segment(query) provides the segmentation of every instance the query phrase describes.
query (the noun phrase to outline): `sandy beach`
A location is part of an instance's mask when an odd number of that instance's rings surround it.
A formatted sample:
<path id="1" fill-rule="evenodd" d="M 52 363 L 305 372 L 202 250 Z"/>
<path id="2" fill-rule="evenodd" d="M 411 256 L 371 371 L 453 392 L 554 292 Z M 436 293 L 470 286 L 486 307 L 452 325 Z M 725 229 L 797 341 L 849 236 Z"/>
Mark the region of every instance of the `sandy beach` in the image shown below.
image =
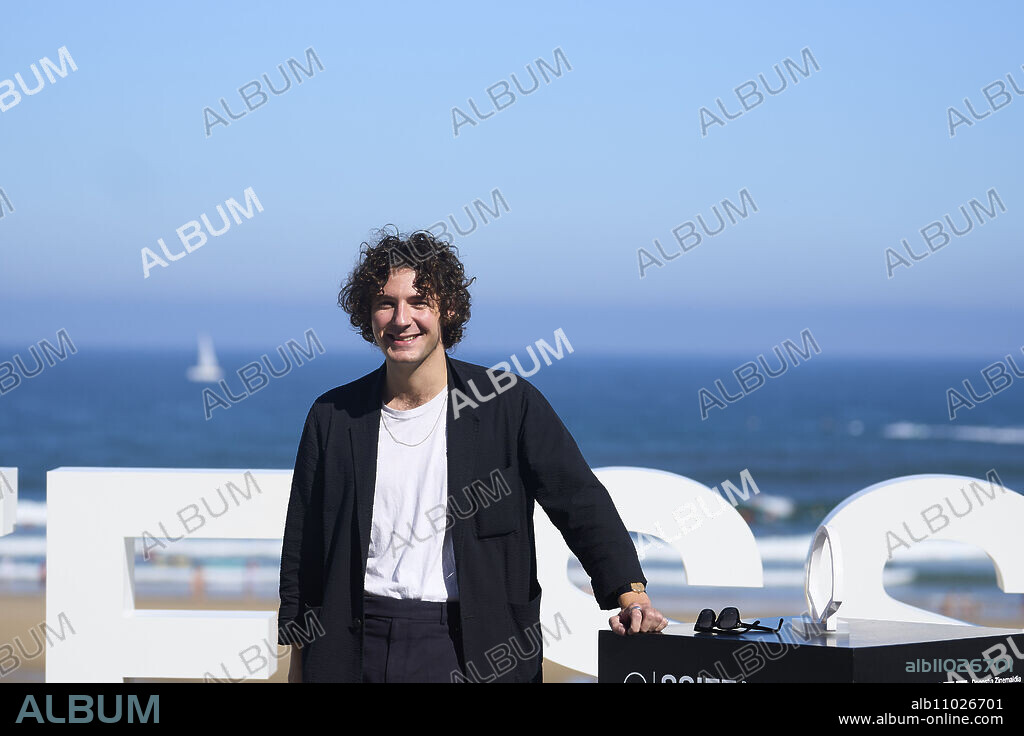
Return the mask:
<path id="1" fill-rule="evenodd" d="M 30 634 L 31 629 L 37 628 L 45 618 L 45 598 L 41 593 L 36 595 L 3 595 L 0 599 L 0 647 L 11 642 L 17 637 L 29 653 L 37 648 Z M 141 608 L 220 610 L 277 610 L 278 601 L 264 598 L 227 598 L 139 597 L 136 604 Z M 748 617 L 744 612 L 744 621 L 754 617 L 765 619 L 773 617 L 794 615 L 800 611 L 794 608 L 795 602 L 780 598 L 769 601 L 758 601 L 754 609 L 748 595 L 736 597 L 733 602 L 742 611 L 753 611 L 753 615 Z M 44 682 L 45 654 L 40 656 L 21 662 L 20 666 L 3 676 L 0 683 L 17 682 Z M 953 606 L 947 613 L 953 616 L 973 613 L 971 619 L 980 625 L 1021 629 L 1021 620 L 991 619 L 984 617 L 984 612 L 972 608 L 970 601 L 953 599 L 960 607 Z M 548 661 L 544 665 L 544 682 L 577 682 L 594 680 L 579 673 Z M 666 616 L 677 621 L 693 622 L 698 610 L 667 600 L 664 604 L 656 602 Z M 244 680 L 251 683 L 272 682 L 287 682 L 289 648 L 278 646 L 278 671 L 268 680 Z M 134 679 L 131 682 L 158 682 L 162 680 Z M 707 606 L 719 605 L 717 601 L 708 598 Z M 182 680 L 182 682 L 202 682 L 202 678 L 197 680 Z M 0 663 L 10 668 L 10 661 Z"/>

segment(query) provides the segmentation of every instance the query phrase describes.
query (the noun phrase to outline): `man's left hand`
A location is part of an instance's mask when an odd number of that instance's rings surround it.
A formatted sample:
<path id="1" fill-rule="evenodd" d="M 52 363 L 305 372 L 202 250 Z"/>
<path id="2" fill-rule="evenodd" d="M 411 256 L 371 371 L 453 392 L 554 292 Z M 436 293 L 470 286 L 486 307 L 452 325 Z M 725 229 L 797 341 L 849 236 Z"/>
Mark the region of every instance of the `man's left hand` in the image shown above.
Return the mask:
<path id="1" fill-rule="evenodd" d="M 609 625 L 613 632 L 622 635 L 644 632 L 661 632 L 668 624 L 666 617 L 654 607 L 646 593 L 625 593 L 619 597 L 619 603 L 622 610 L 617 614 L 609 618 Z"/>

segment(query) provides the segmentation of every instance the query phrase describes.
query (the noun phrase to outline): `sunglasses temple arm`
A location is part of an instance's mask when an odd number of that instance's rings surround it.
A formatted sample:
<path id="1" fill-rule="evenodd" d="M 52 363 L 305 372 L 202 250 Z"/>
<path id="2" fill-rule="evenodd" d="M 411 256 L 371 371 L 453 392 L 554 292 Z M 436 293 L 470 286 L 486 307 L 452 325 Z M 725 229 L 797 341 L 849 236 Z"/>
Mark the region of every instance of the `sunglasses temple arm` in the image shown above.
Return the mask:
<path id="1" fill-rule="evenodd" d="M 760 625 L 760 620 L 756 620 L 751 624 L 747 624 L 741 623 L 740 625 L 745 627 L 749 630 L 752 629 L 769 632 L 777 633 L 782 629 L 783 619 L 780 618 L 779 625 L 775 628 Z"/>

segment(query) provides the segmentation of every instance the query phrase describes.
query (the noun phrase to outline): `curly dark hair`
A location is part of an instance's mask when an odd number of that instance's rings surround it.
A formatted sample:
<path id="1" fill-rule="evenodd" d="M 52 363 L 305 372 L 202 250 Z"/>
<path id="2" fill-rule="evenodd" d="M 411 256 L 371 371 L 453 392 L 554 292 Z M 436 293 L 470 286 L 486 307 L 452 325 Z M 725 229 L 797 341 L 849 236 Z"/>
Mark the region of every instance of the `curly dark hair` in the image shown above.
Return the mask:
<path id="1" fill-rule="evenodd" d="M 476 278 L 466 280 L 464 269 L 454 245 L 438 238 L 425 229 L 402 235 L 393 224 L 372 232 L 371 242 L 362 242 L 358 263 L 341 287 L 337 304 L 349 314 L 351 324 L 366 341 L 376 345 L 370 316 L 372 298 L 381 292 L 392 272 L 407 267 L 415 269 L 414 287 L 422 294 L 433 300 L 441 314 L 442 341 L 446 349 L 454 347 L 462 339 L 465 326 L 470 317 L 470 296 L 468 287 Z"/>

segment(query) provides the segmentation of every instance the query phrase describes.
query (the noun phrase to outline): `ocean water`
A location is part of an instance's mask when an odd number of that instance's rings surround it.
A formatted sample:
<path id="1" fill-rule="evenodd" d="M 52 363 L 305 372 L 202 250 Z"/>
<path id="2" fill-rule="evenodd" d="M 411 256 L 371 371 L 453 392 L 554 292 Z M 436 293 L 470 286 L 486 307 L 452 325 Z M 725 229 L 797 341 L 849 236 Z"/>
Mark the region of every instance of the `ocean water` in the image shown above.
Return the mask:
<path id="1" fill-rule="evenodd" d="M 993 468 L 1010 489 L 1024 490 L 1024 379 L 949 420 L 946 391 L 968 379 L 979 394 L 986 391 L 980 372 L 986 360 L 870 360 L 814 355 L 725 408 L 712 407 L 702 419 L 698 394 L 702 387 L 718 395 L 717 378 L 730 394 L 741 394 L 732 370 L 752 357 L 597 356 L 576 351 L 541 367 L 528 379 L 541 390 L 566 424 L 592 467 L 630 465 L 671 471 L 713 487 L 727 480 L 737 485 L 745 468 L 756 482 L 760 499 L 740 506 L 763 550 L 767 586 L 794 591 L 802 585 L 802 565 L 811 532 L 834 506 L 856 491 L 888 478 L 921 473 L 950 473 L 982 478 Z M 377 368 L 382 358 L 372 349 L 346 355 L 320 353 L 231 407 L 204 411 L 203 385 L 188 382 L 184 371 L 196 360 L 194 351 L 150 352 L 81 350 L 0 396 L 0 466 L 19 467 L 20 515 L 25 523 L 16 534 L 0 539 L 0 590 L 32 585 L 45 554 L 42 543 L 46 471 L 61 466 L 267 468 L 291 468 L 305 415 L 316 395 Z M 887 566 L 890 593 L 905 599 L 954 591 L 1003 607 L 1022 618 L 1020 598 L 999 593 L 990 561 L 969 551 L 946 560 L 924 561 L 904 570 Z M 276 592 L 278 551 L 266 548 L 203 556 L 208 591 L 236 595 L 242 588 L 273 596 Z M 654 554 L 643 564 L 650 580 L 667 595 L 685 597 L 687 591 L 678 561 Z M 138 567 L 140 590 L 188 588 L 189 568 L 150 569 Z M 219 352 L 228 385 L 236 397 L 247 393 L 235 371 L 260 357 L 258 351 Z M 490 366 L 510 356 L 455 352 L 454 357 Z M 521 364 L 529 371 L 533 360 L 521 351 Z M 270 358 L 279 369 L 284 362 L 274 353 Z M 21 349 L 29 369 L 34 360 Z"/>

